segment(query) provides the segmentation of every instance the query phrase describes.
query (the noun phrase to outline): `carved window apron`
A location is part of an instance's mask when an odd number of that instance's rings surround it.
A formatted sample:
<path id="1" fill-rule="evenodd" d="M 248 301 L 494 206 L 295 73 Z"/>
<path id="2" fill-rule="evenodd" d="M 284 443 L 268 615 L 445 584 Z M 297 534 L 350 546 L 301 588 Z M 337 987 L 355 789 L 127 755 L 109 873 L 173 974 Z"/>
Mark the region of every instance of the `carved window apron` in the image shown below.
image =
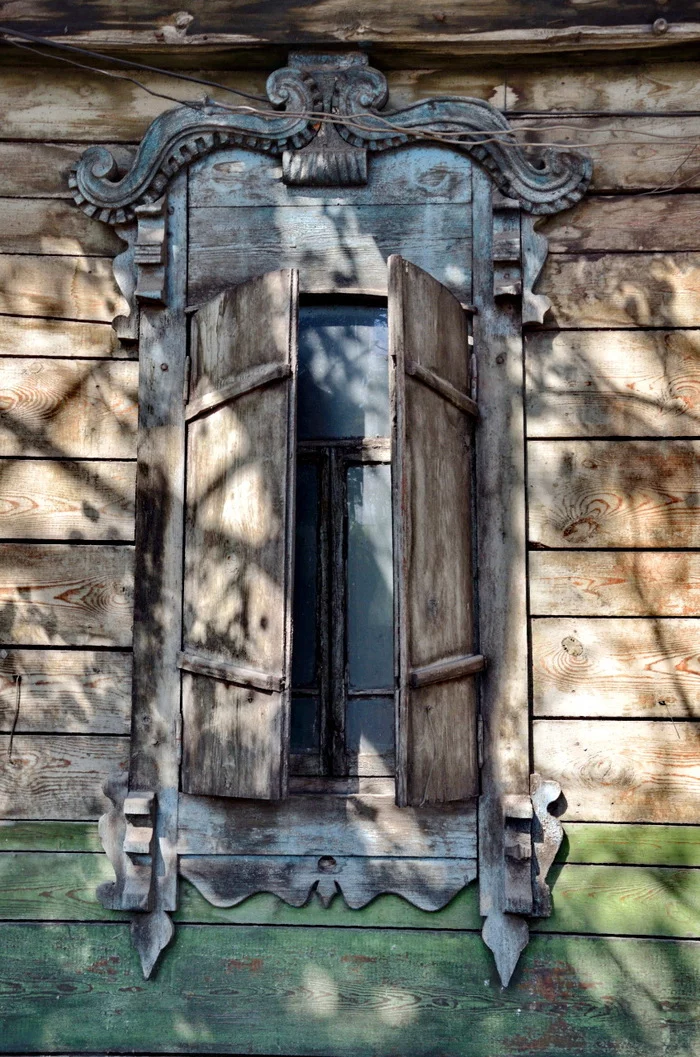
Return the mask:
<path id="1" fill-rule="evenodd" d="M 384 77 L 358 53 L 329 56 L 299 53 L 267 80 L 270 111 L 208 103 L 180 106 L 154 119 L 123 176 L 106 147 L 89 147 L 70 178 L 75 200 L 89 215 L 112 225 L 128 246 L 113 266 L 131 313 L 114 321 L 118 336 L 140 348 L 132 728 L 129 770 L 107 784 L 113 807 L 100 821 L 100 833 L 117 878 L 98 892 L 104 906 L 132 912 L 132 933 L 146 977 L 172 936 L 179 874 L 220 907 L 265 890 L 299 907 L 315 892 L 326 904 L 339 892 L 352 908 L 392 891 L 426 910 L 439 909 L 478 874 L 485 936 L 505 985 L 528 938 L 528 917 L 551 913 L 546 876 L 561 839 L 561 827 L 549 810 L 560 788 L 529 771 L 523 416 L 522 325 L 541 321 L 549 305 L 532 290 L 546 258 L 546 240 L 534 231 L 534 216 L 563 210 L 580 199 L 590 179 L 591 163 L 579 153 L 545 149 L 526 156 L 500 113 L 483 100 L 436 98 L 391 111 Z M 396 776 L 363 774 L 348 747 L 349 686 L 328 697 L 320 771 L 290 756 L 290 724 L 301 708 L 292 669 L 295 512 L 299 466 L 313 457 L 334 466 L 336 491 L 350 488 L 346 467 L 391 463 L 395 670 L 374 698 L 394 702 Z M 385 446 L 364 436 L 342 455 L 305 449 L 297 434 L 299 299 L 367 297 L 387 308 L 390 428 Z M 341 512 L 328 530 L 342 552 L 349 544 Z M 344 671 L 343 633 L 323 648 L 340 650 L 333 672 Z"/>

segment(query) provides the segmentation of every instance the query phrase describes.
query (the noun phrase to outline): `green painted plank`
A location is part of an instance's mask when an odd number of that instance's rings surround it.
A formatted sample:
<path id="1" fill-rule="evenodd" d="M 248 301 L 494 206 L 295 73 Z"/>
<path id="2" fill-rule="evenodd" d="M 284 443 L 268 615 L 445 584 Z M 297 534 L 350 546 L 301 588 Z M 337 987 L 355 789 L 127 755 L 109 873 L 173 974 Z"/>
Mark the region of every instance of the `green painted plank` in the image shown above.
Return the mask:
<path id="1" fill-rule="evenodd" d="M 523 955 L 511 986 L 503 992 L 492 969 L 491 956 L 477 935 L 443 931 L 336 929 L 182 926 L 152 981 L 144 982 L 125 927 L 117 925 L 12 925 L 0 925 L 3 965 L 0 1010 L 3 1052 L 213 1052 L 363 1057 L 369 1054 L 408 1057 L 562 1057 L 679 1057 L 700 1052 L 700 942 L 536 936 Z"/>
<path id="2" fill-rule="evenodd" d="M 304 908 L 290 907 L 274 896 L 267 894 L 255 895 L 236 908 L 213 908 L 187 881 L 180 884 L 180 908 L 175 916 L 176 920 L 199 923 L 264 924 L 307 926 L 390 927 L 462 929 L 480 929 L 481 921 L 478 911 L 476 886 L 472 885 L 461 893 L 443 910 L 432 913 L 419 910 L 397 896 L 382 896 L 361 910 L 352 910 L 337 896 L 326 910 L 315 896 Z M 105 855 L 39 853 L 0 853 L 0 919 L 34 921 L 123 921 L 126 915 L 105 910 L 96 902 L 95 891 L 98 884 L 114 879 L 112 867 Z"/>
<path id="3" fill-rule="evenodd" d="M 549 919 L 533 922 L 533 930 L 602 935 L 661 936 L 700 939 L 700 870 L 630 866 L 585 866 L 573 864 L 555 867 L 553 873 L 554 915 Z M 291 908 L 269 893 L 256 895 L 234 908 L 213 908 L 188 882 L 181 882 L 178 922 L 239 925 L 244 924 L 343 927 L 455 929 L 478 930 L 481 925 L 475 884 L 467 888 L 444 909 L 434 913 L 422 912 L 396 896 L 382 896 L 360 911 L 350 910 L 339 896 L 326 910 L 314 896 L 304 908 Z M 46 921 L 121 921 L 124 915 L 104 910 L 95 900 L 95 886 L 114 877 L 105 855 L 18 852 L 0 854 L 0 918 L 7 920 Z"/>
<path id="4" fill-rule="evenodd" d="M 53 851 L 102 852 L 96 822 L 37 821 L 0 820 L 0 851 Z"/>
<path id="5" fill-rule="evenodd" d="M 565 837 L 557 857 L 559 862 L 630 864 L 679 866 L 700 866 L 700 826 L 577 823 L 568 823 L 564 820 Z"/>
<path id="6" fill-rule="evenodd" d="M 551 917 L 533 922 L 532 930 L 612 935 L 651 936 L 700 938 L 700 870 L 661 867 L 560 865 L 551 870 L 550 880 L 552 884 L 554 911 Z"/>

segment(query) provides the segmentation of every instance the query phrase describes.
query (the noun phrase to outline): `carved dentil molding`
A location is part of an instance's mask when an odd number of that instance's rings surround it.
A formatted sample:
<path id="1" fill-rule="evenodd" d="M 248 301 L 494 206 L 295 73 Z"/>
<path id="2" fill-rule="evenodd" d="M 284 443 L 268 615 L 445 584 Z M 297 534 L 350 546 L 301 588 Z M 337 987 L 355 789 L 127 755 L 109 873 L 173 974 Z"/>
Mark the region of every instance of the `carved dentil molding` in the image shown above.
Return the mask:
<path id="1" fill-rule="evenodd" d="M 69 178 L 75 201 L 89 215 L 109 224 L 123 224 L 134 218 L 136 209 L 160 199 L 173 176 L 199 158 L 230 145 L 283 156 L 283 179 L 289 183 L 325 186 L 362 183 L 367 181 L 367 155 L 401 148 L 410 143 L 445 141 L 481 164 L 501 192 L 532 214 L 556 213 L 580 200 L 591 178 L 591 160 L 583 153 L 547 147 L 523 150 L 504 116 L 488 102 L 466 97 L 435 98 L 396 110 L 386 110 L 388 91 L 384 74 L 368 66 L 366 57 L 359 53 L 320 55 L 299 53 L 290 55 L 289 65 L 271 74 L 266 85 L 270 108 L 229 107 L 213 101 L 186 103 L 157 116 L 146 132 L 128 172 L 120 177 L 115 160 L 106 146 L 92 146 L 85 151 Z"/>

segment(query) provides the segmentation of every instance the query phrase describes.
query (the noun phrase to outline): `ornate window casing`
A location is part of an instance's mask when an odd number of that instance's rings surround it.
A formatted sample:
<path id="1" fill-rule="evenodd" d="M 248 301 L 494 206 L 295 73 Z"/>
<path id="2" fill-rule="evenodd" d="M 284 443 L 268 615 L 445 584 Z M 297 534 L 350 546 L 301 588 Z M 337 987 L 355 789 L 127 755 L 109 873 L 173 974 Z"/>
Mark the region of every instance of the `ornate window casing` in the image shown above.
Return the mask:
<path id="1" fill-rule="evenodd" d="M 132 912 L 132 933 L 147 977 L 172 934 L 178 875 L 185 876 L 215 905 L 232 906 L 255 892 L 269 891 L 300 907 L 314 890 L 325 904 L 338 892 L 356 908 L 385 892 L 395 892 L 427 911 L 440 908 L 478 874 L 485 940 L 494 953 L 501 978 L 507 984 L 528 937 L 528 917 L 551 913 L 546 876 L 561 839 L 561 827 L 549 810 L 561 790 L 529 770 L 522 325 L 542 321 L 549 302 L 533 290 L 546 258 L 546 240 L 534 231 L 534 217 L 563 210 L 580 199 L 590 181 L 591 161 L 577 152 L 548 149 L 524 153 L 501 113 L 484 101 L 455 97 L 432 99 L 398 110 L 387 110 L 387 81 L 360 53 L 325 55 L 297 53 L 267 80 L 270 108 L 187 103 L 157 117 L 145 134 L 128 172 L 121 176 L 107 148 L 88 148 L 69 179 L 76 203 L 89 215 L 112 226 L 128 246 L 113 266 L 131 313 L 113 321 L 120 339 L 140 345 L 132 736 L 129 772 L 107 784 L 113 807 L 100 821 L 100 833 L 117 878 L 98 892 L 103 905 Z M 297 269 L 302 292 L 387 294 L 387 258 L 398 254 L 438 280 L 467 308 L 474 324 L 470 394 L 457 397 L 479 405 L 475 438 L 475 572 L 478 589 L 478 652 L 487 662 L 459 670 L 479 685 L 479 796 L 445 803 L 420 802 L 361 782 L 326 797 L 300 788 L 285 799 L 228 799 L 181 792 L 182 680 L 203 673 L 183 653 L 182 615 L 187 423 L 200 412 L 190 408 L 192 351 L 188 345 L 189 318 L 200 336 L 212 297 L 226 313 L 224 291 L 270 271 Z M 389 310 L 401 264 L 389 268 Z"/>

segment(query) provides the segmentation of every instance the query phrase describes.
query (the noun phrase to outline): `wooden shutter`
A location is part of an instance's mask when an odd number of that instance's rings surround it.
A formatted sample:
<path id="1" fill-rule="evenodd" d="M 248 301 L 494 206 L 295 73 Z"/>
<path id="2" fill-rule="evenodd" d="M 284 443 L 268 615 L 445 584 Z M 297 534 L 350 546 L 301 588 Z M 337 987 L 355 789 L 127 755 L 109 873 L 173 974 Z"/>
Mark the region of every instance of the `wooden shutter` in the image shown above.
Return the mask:
<path id="1" fill-rule="evenodd" d="M 223 293 L 197 311 L 193 319 L 190 380 L 187 404 L 187 463 L 183 635 L 183 741 L 181 783 L 183 792 L 218 796 L 275 799 L 286 795 L 290 694 L 292 541 L 295 468 L 297 273 L 287 270 L 269 274 Z"/>
<path id="2" fill-rule="evenodd" d="M 397 801 L 401 806 L 460 800 L 478 794 L 477 734 L 476 729 L 477 701 L 473 673 L 483 666 L 483 658 L 473 656 L 474 631 L 471 508 L 472 442 L 477 407 L 469 397 L 468 315 L 447 288 L 409 262 L 397 256 L 389 258 L 389 335 L 392 409 L 392 459 L 397 681 Z"/>

